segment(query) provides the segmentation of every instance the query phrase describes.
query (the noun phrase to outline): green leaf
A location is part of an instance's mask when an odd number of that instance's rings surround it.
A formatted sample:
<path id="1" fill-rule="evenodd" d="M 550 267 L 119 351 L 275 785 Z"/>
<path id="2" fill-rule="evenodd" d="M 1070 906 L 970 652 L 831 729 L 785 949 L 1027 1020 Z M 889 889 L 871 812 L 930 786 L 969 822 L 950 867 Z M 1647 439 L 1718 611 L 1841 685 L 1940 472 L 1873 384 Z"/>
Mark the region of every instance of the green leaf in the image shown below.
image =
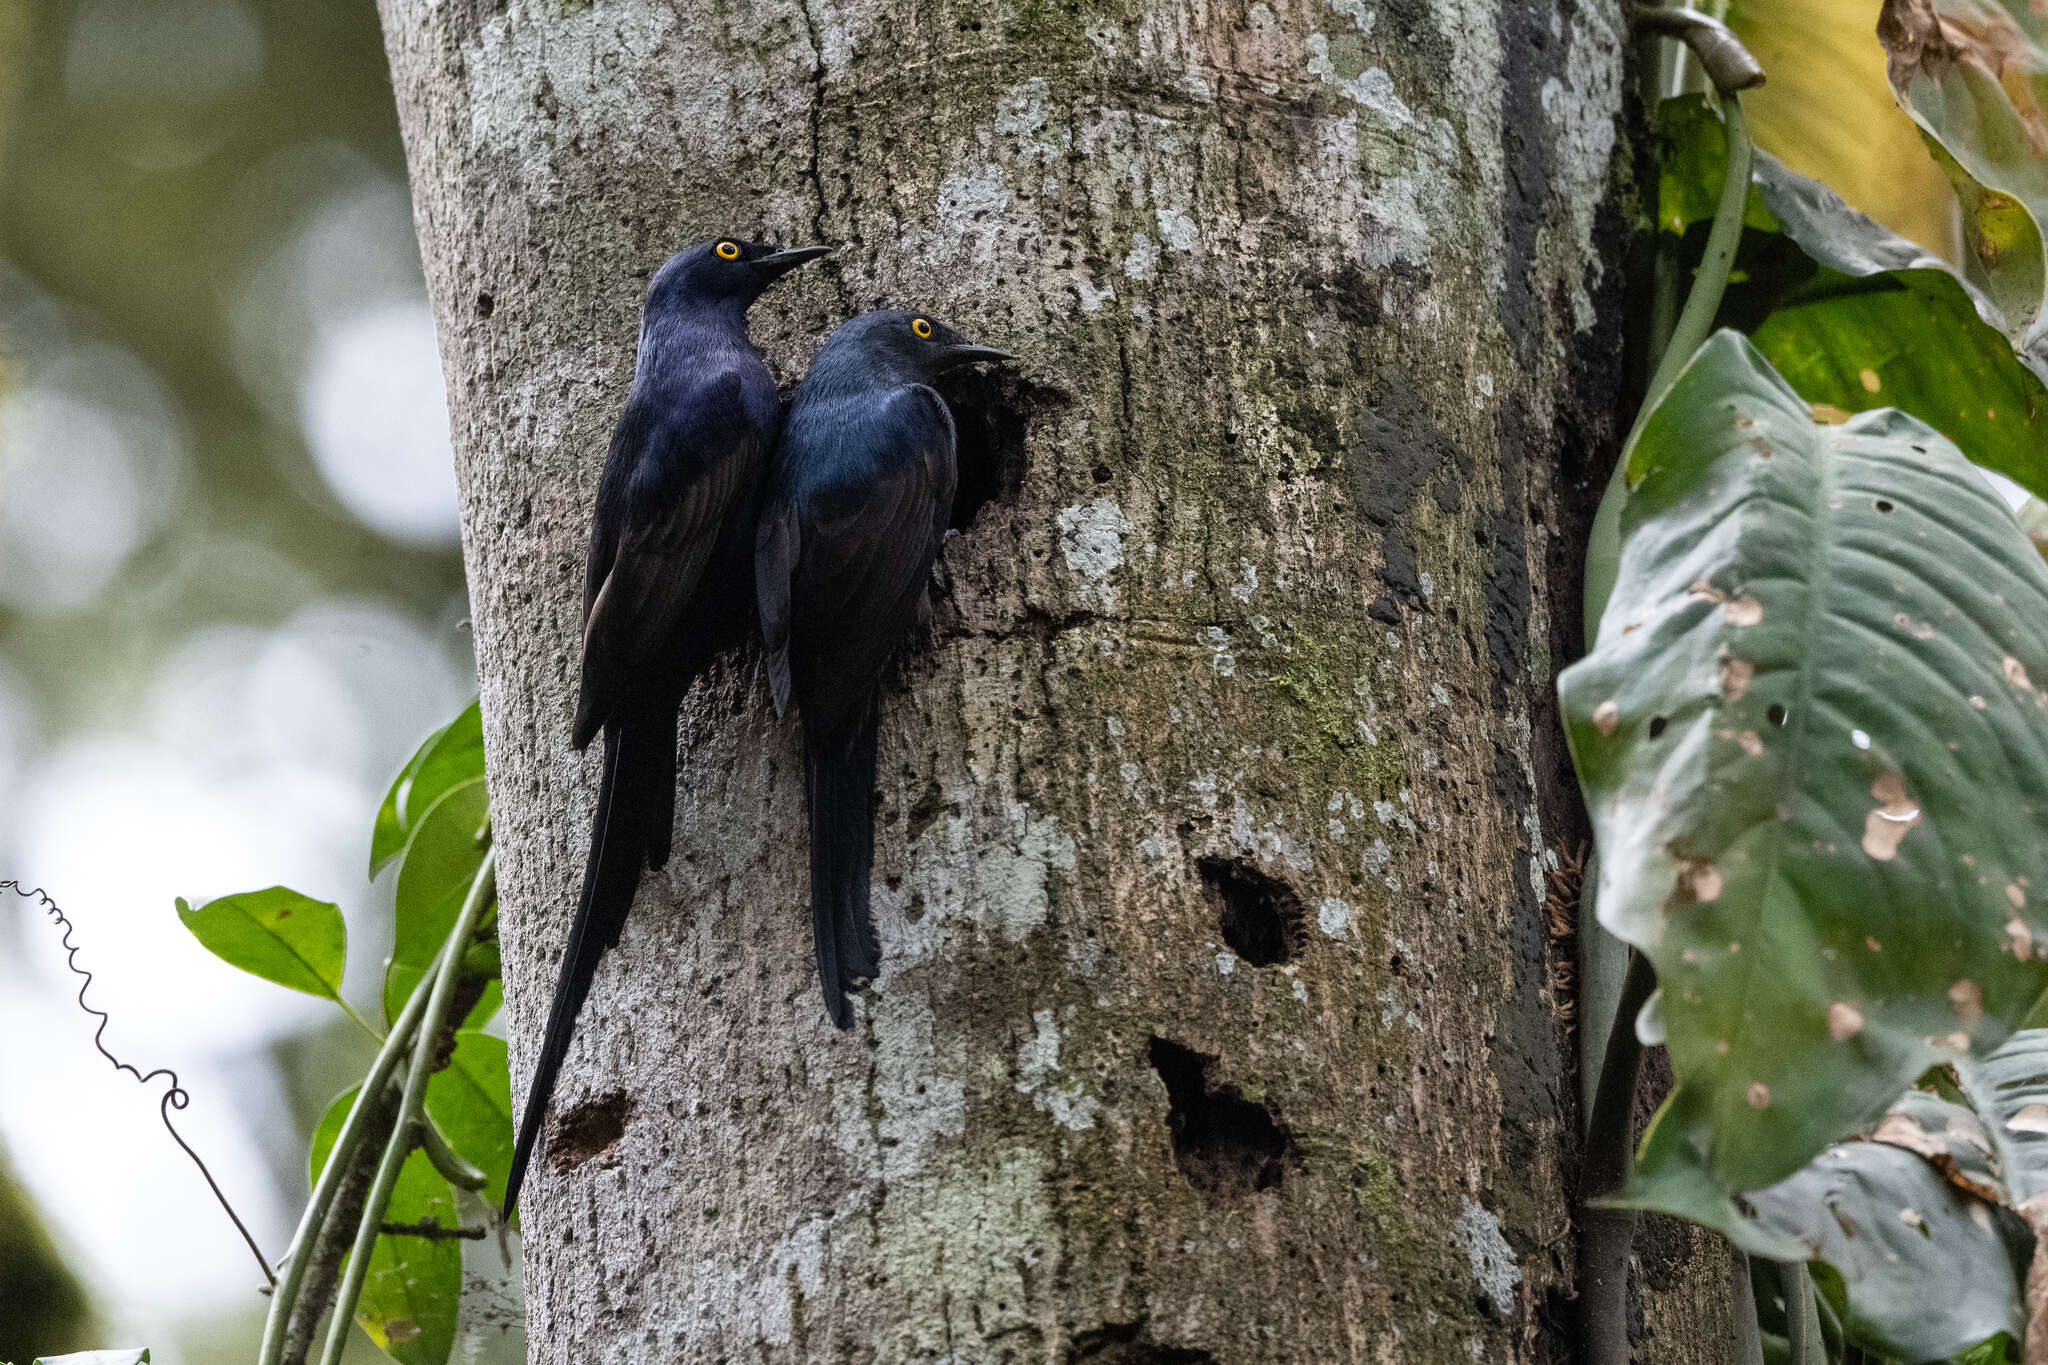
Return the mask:
<path id="1" fill-rule="evenodd" d="M 1846 414 L 1888 406 L 1907 411 L 1949 437 L 1970 459 L 2033 489 L 2048 491 L 2048 354 L 2029 357 L 2014 351 L 2006 319 L 1986 296 L 1939 259 L 1848 206 L 1834 191 L 1761 154 L 1756 162 L 1738 283 L 1730 287 L 1721 320 L 1751 334 L 1754 344 L 1807 402 Z M 1665 225 L 1680 231 L 1711 215 L 1725 156 L 1719 119 L 1695 99 L 1668 101 L 1659 120 L 1669 158 L 1661 198 Z"/>
<path id="2" fill-rule="evenodd" d="M 1887 0 L 1878 30 L 1888 51 L 1888 74 L 1898 100 L 1920 126 L 1961 200 L 1973 273 L 2011 323 L 2015 345 L 2028 350 L 2048 332 L 2048 268 L 2044 268 L 2042 229 L 2048 221 L 2048 127 L 2042 112 L 2048 105 L 2048 12 L 2030 0 Z"/>
<path id="3" fill-rule="evenodd" d="M 1719 1230 L 1752 1255 L 1783 1261 L 1818 1260 L 1834 1274 L 1817 1276 L 1842 1311 L 1850 1338 L 1869 1349 L 1911 1360 L 1937 1360 L 1967 1351 L 2003 1332 L 2019 1333 L 2024 1322 L 2020 1281 L 2009 1247 L 1989 1207 L 1949 1185 L 1923 1158 L 1884 1142 L 1851 1142 L 1829 1147 L 1816 1160 L 1784 1181 L 1735 1200 L 1673 1138 L 1666 1114 L 1646 1137 L 1645 1156 L 1657 1149 L 1657 1171 L 1633 1181 L 1618 1204 L 1679 1214 Z"/>
<path id="4" fill-rule="evenodd" d="M 2003 317 L 1987 298 L 1940 261 L 1852 210 L 1826 187 L 1794 175 L 1767 158 L 1759 158 L 1756 178 L 1761 196 L 1789 235 L 1820 268 L 1809 279 L 1774 292 L 1758 286 L 1738 306 L 1771 310 L 1753 330 L 1754 343 L 1806 400 L 1851 413 L 1889 405 L 1910 413 L 1944 434 L 1972 460 L 2032 489 L 2048 489 L 2048 362 L 2013 350 Z"/>
<path id="5" fill-rule="evenodd" d="M 460 1242 L 385 1234 L 377 1238 L 355 1318 L 379 1348 L 404 1365 L 445 1365 L 455 1342 L 462 1284 Z M 386 1224 L 416 1224 L 432 1221 L 449 1230 L 459 1226 L 454 1190 L 419 1149 L 412 1151 L 401 1168 L 384 1220 Z M 333 1102 L 314 1134 L 310 1156 L 311 1179 L 316 1181 L 357 1093 L 352 1089 Z"/>
<path id="6" fill-rule="evenodd" d="M 370 860 L 370 876 L 375 877 L 402 851 L 427 812 L 450 788 L 485 775 L 479 701 L 473 701 L 456 719 L 422 743 L 394 781 L 375 819 Z"/>
<path id="7" fill-rule="evenodd" d="M 1949 1149 L 1961 1160 L 1970 1160 L 1970 1143 L 1979 1141 L 1989 1149 L 1979 1160 L 1988 1165 L 1993 1153 L 2008 1205 L 2017 1211 L 2048 1192 L 2048 1029 L 2027 1029 L 2015 1034 L 1985 1059 L 1957 1065 L 1957 1077 L 1982 1123 L 1975 1133 L 1962 1133 Z"/>
<path id="8" fill-rule="evenodd" d="M 385 1002 L 387 1018 L 396 1018 L 412 990 L 426 974 L 455 921 L 485 854 L 476 837 L 487 816 L 488 804 L 484 779 L 478 775 L 447 789 L 419 819 L 407 846 L 396 886 L 394 942 L 386 973 Z"/>
<path id="9" fill-rule="evenodd" d="M 488 1174 L 485 1196 L 494 1207 L 503 1203 L 514 1146 L 514 1130 L 507 1044 L 504 1040 L 476 1030 L 461 1030 L 456 1034 L 457 1042 L 448 1067 L 429 1078 L 424 1107 L 456 1152 Z"/>
<path id="10" fill-rule="evenodd" d="M 1694 225 L 1710 223 L 1716 214 L 1727 167 L 1727 147 L 1722 120 L 1699 94 L 1661 101 L 1654 117 L 1659 156 L 1658 228 L 1682 236 Z M 1757 231 L 1778 232 L 1779 226 L 1753 186 L 1745 202 L 1744 227 Z"/>
<path id="11" fill-rule="evenodd" d="M 221 897 L 195 908 L 181 897 L 176 902 L 177 913 L 187 929 L 211 952 L 234 966 L 282 986 L 339 1002 L 346 955 L 346 927 L 337 905 L 316 900 L 281 886 L 265 890 Z"/>
<path id="12" fill-rule="evenodd" d="M 1646 422 L 1632 450 L 1620 577 L 1592 654 L 1560 678 L 1568 737 L 1597 831 L 1599 921 L 1651 957 L 1677 1086 L 1661 1122 L 1663 1159 L 1697 1161 L 1724 1189 L 1760 1189 L 1799 1171 L 1827 1144 L 1870 1123 L 1932 1064 L 2001 1043 L 2048 983 L 2048 966 L 2018 944 L 2048 944 L 2048 846 L 2039 836 L 2048 793 L 2048 569 L 1983 479 L 1937 433 L 1892 410 L 1825 427 L 1740 335 L 1724 331 L 1705 344 Z"/>
<path id="13" fill-rule="evenodd" d="M 1743 93 L 1743 106 L 1758 146 L 1779 156 L 1803 174 L 1824 180 L 1867 213 L 1938 252 L 1949 252 L 1955 241 L 1953 194 L 1939 168 L 1927 158 L 1918 128 L 1897 106 L 1886 78 L 1883 48 L 1873 40 L 1873 0 L 1733 0 L 1721 13 L 1768 73 L 1768 83 Z"/>

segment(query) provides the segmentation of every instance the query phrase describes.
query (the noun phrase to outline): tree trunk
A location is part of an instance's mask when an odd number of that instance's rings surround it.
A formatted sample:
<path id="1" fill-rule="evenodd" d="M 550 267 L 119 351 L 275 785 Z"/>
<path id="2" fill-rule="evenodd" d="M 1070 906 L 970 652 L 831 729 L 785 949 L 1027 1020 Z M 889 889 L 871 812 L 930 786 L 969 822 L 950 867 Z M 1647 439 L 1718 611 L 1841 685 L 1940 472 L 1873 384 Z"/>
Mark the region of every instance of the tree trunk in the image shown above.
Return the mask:
<path id="1" fill-rule="evenodd" d="M 523 1213 L 532 1359 L 550 1361 L 1561 1361 L 1571 1357 L 1568 1207 L 1577 1142 L 1564 946 L 1545 930 L 1544 885 L 1585 831 L 1551 713 L 1553 666 L 1578 637 L 1576 568 L 1591 487 L 1611 453 L 1619 362 L 1623 48 L 1619 0 L 1208 2 L 1204 0 L 740 0 L 674 7 L 647 0 L 381 0 L 453 411 L 497 834 L 514 1056 L 532 1055 L 579 881 L 596 767 L 568 750 L 587 509 L 629 376 L 641 290 L 669 250 L 722 233 L 840 246 L 753 309 L 754 335 L 789 382 L 833 324 L 868 307 L 907 303 L 1023 356 L 1016 376 L 960 386 L 963 489 L 931 631 L 908 647 L 884 705 L 873 887 L 885 968 L 846 1035 L 828 1027 L 813 976 L 795 729 L 774 720 L 751 652 L 688 701 L 674 859 L 647 886 L 589 1001 Z M 1682 1235 L 1657 1252 L 1642 1306 L 1647 1359 L 1719 1360 L 1725 1262 Z"/>

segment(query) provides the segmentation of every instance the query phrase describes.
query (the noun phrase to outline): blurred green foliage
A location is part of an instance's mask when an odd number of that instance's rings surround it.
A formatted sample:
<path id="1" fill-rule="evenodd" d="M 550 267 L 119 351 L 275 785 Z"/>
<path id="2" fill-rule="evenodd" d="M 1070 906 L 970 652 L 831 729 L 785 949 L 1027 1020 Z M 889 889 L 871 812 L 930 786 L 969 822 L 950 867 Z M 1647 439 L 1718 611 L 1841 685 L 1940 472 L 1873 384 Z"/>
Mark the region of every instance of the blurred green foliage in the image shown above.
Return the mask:
<path id="1" fill-rule="evenodd" d="M 247 337 L 236 341 L 234 315 L 255 269 L 350 177 L 403 186 L 403 158 L 374 5 L 350 0 L 0 0 L 0 261 L 18 268 L 36 289 L 78 312 L 92 333 L 129 350 L 163 382 L 184 421 L 192 467 L 177 510 L 94 601 L 75 611 L 37 615 L 0 606 L 0 652 L 29 679 L 51 730 L 117 711 L 169 644 L 209 620 L 271 625 L 312 600 L 340 593 L 381 597 L 418 616 L 450 618 L 462 581 L 454 548 L 422 550 L 387 541 L 349 515 L 317 475 L 290 409 L 251 389 Z M 19 347 L 0 296 L 0 356 Z"/>
<path id="2" fill-rule="evenodd" d="M 0 1162 L 0 1306 L 0 1360 L 29 1360 L 44 1354 L 86 1348 L 92 1327 L 88 1301 L 80 1286 L 60 1261 L 27 1197 Z"/>

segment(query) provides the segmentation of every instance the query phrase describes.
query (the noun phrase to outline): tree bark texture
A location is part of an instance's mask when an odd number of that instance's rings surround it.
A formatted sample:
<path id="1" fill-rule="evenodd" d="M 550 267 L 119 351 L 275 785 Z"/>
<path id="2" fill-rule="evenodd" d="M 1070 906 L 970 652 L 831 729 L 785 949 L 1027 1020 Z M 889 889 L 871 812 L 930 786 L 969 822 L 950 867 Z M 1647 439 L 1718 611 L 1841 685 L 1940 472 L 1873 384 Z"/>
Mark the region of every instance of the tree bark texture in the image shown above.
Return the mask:
<path id="1" fill-rule="evenodd" d="M 1553 651 L 1578 637 L 1576 564 L 1591 485 L 1611 451 L 1619 361 L 1623 44 L 1619 0 L 723 0 L 381 0 L 452 406 L 501 871 L 510 1022 L 522 1085 L 580 879 L 596 764 L 569 752 L 587 509 L 630 373 L 640 292 L 671 249 L 717 234 L 841 246 L 755 306 L 754 335 L 789 383 L 833 324 L 869 306 L 914 306 L 1023 357 L 1014 375 L 959 386 L 963 495 L 930 630 L 907 649 L 884 704 L 873 890 L 885 968 L 846 1035 L 827 1026 L 812 967 L 796 732 L 771 716 L 756 655 L 740 653 L 687 703 L 675 858 L 649 883 L 587 1006 L 522 1220 L 535 1361 L 1537 1362 L 1569 1360 L 1574 1079 L 1544 885 L 1584 830 L 1550 711 Z M 1683 1236 L 1658 1246 L 1641 1305 L 1646 1359 L 1719 1359 L 1723 1264 Z"/>

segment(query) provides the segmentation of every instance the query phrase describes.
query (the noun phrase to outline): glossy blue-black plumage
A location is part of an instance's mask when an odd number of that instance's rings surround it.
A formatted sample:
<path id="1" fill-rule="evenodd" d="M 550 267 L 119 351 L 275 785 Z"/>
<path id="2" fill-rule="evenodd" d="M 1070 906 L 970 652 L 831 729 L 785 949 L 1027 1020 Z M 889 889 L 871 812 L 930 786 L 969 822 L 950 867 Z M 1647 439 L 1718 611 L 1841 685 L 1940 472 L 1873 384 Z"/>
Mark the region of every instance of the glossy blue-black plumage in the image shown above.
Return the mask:
<path id="1" fill-rule="evenodd" d="M 515 1147 L 506 1200 L 509 1215 L 539 1135 L 547 1104 L 599 960 L 620 936 L 643 866 L 662 867 L 670 850 L 674 802 L 676 719 L 681 697 L 717 652 L 743 635 L 751 576 L 751 534 L 763 476 L 780 423 L 776 386 L 746 331 L 745 310 L 774 280 L 824 249 L 777 250 L 727 239 L 678 252 L 654 275 L 645 300 L 634 378 L 600 477 L 586 568 L 580 693 L 571 736 L 579 750 L 601 731 L 606 740 L 601 785 L 581 894 Z"/>
<path id="2" fill-rule="evenodd" d="M 879 947 L 869 913 L 873 793 L 879 690 L 884 667 L 918 614 L 949 520 L 957 478 L 954 420 L 931 382 L 948 369 L 976 361 L 1008 358 L 920 315 L 889 309 L 866 314 L 840 327 L 823 347 L 797 390 L 776 457 L 755 541 L 756 587 L 773 696 L 779 712 L 795 696 L 802 722 L 811 849 L 813 929 L 820 981 L 828 1013 L 837 1027 L 851 1026 L 850 992 L 879 971 Z"/>

